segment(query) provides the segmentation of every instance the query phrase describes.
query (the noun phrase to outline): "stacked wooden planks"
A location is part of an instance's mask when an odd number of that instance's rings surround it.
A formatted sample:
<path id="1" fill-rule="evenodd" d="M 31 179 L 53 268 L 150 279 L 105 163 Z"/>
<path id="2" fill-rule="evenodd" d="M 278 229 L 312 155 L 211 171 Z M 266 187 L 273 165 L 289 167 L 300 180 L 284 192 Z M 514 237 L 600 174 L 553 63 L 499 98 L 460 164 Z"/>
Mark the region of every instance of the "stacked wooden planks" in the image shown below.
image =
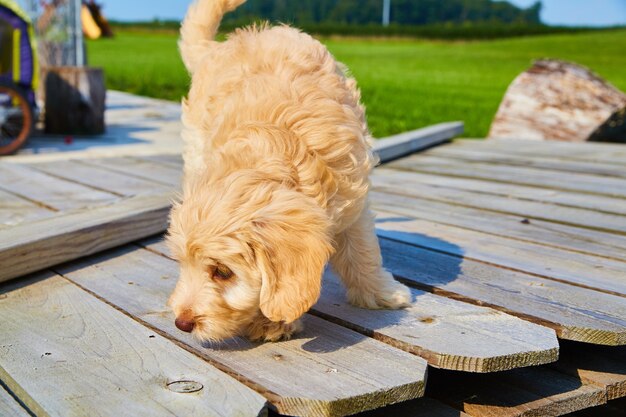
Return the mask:
<path id="1" fill-rule="evenodd" d="M 260 415 L 268 407 L 286 415 L 341 416 L 422 397 L 377 411 L 378 415 L 505 416 L 561 415 L 626 397 L 626 265 L 624 261 L 626 205 L 624 196 L 626 160 L 615 145 L 575 145 L 545 144 L 551 151 L 533 144 L 462 141 L 401 159 L 377 169 L 373 177 L 372 203 L 378 215 L 378 231 L 386 267 L 413 288 L 414 305 L 402 311 L 367 311 L 348 306 L 336 275 L 326 272 L 322 298 L 305 318 L 306 331 L 292 341 L 259 345 L 238 339 L 219 345 L 204 345 L 175 329 L 166 301 L 179 273 L 160 236 L 141 240 L 166 228 L 168 206 L 180 179 L 181 159 L 173 154 L 0 165 L 2 174 L 13 179 L 10 185 L 0 184 L 0 191 L 11 197 L 0 208 L 0 281 L 45 268 L 49 269 L 0 286 L 0 314 L 11 319 L 0 321 L 0 379 L 14 397 L 37 415 L 66 415 L 96 408 L 106 415 L 118 415 L 123 410 L 152 415 Z M 24 410 L 13 397 L 0 390 L 0 414 Z M 108 248 L 114 249 L 57 266 L 51 265 Z"/>

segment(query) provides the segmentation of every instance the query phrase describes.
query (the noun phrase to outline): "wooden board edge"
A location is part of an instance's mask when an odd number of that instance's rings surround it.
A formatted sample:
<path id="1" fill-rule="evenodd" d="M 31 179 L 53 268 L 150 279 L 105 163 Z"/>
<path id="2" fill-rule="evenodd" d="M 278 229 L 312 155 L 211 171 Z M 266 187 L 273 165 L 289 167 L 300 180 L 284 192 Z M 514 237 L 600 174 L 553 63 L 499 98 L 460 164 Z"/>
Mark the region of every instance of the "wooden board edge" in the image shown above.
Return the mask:
<path id="1" fill-rule="evenodd" d="M 426 360 L 431 367 L 453 371 L 476 373 L 489 373 L 547 364 L 557 361 L 559 357 L 559 346 L 539 351 L 532 351 L 486 358 L 472 357 L 461 358 L 439 353 L 428 349 L 406 343 L 373 330 L 368 329 L 346 320 L 323 312 L 313 307 L 309 313 L 377 340 L 396 348 L 418 356 Z"/>
<path id="2" fill-rule="evenodd" d="M 394 277 L 399 281 L 412 288 L 429 292 L 433 294 L 484 307 L 488 307 L 493 309 L 548 328 L 555 330 L 558 339 L 562 339 L 599 345 L 612 346 L 622 346 L 626 345 L 626 329 L 620 332 L 587 328 L 574 326 L 566 326 L 532 315 L 515 311 L 497 304 L 476 299 L 435 286 L 425 284 L 397 273 L 393 273 Z"/>
<path id="3" fill-rule="evenodd" d="M 28 410 L 38 417 L 51 417 L 40 405 L 36 400 L 25 391 L 17 381 L 11 377 L 1 365 L 0 368 L 0 390 L 4 390 L 4 386 L 13 393 Z"/>
<path id="4" fill-rule="evenodd" d="M 0 377 L 0 415 L 4 417 L 29 417 L 35 414 L 11 391 Z M 0 373 L 4 373 L 1 369 Z"/>
<path id="5" fill-rule="evenodd" d="M 373 147 L 373 151 L 379 158 L 382 164 L 419 151 L 448 141 L 464 132 L 464 122 L 448 122 L 430 126 L 423 128 L 380 139 L 374 142 Z"/>
<path id="6" fill-rule="evenodd" d="M 340 417 L 344 416 L 372 410 L 406 401 L 423 397 L 425 393 L 426 378 L 422 381 L 396 387 L 377 396 L 365 395 L 345 399 L 341 399 L 333 402 L 312 400 L 299 398 L 284 398 L 280 401 L 274 404 L 278 412 L 282 414 L 300 416 L 331 417 Z"/>
<path id="7" fill-rule="evenodd" d="M 0 282 L 2 282 L 65 262 L 118 246 L 165 231 L 167 227 L 172 195 L 164 194 L 132 197 L 124 201 L 86 211 L 70 212 L 51 219 L 45 219 L 0 230 L 0 262 L 6 265 L 12 259 L 12 266 L 0 269 Z M 106 228 L 99 239 L 89 239 L 88 233 L 99 228 Z M 42 256 L 41 249 L 59 247 L 51 256 Z M 73 242 L 72 247 L 68 247 L 67 242 Z"/>

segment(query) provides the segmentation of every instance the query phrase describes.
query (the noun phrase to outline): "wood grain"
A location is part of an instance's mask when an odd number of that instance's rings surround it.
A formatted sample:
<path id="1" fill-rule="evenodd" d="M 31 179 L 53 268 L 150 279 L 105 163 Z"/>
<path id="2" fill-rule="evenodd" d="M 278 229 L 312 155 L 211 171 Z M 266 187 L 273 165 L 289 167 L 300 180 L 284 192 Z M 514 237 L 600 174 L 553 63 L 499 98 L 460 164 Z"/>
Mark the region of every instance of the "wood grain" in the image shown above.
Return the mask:
<path id="1" fill-rule="evenodd" d="M 230 416 L 234 415 L 259 416 L 265 408 L 265 400 L 258 394 L 147 328 L 141 325 L 62 278 L 50 272 L 1 287 L 4 296 L 0 301 L 1 315 L 12 319 L 0 321 L 0 328 L 3 338 L 0 347 L 0 377 L 17 396 L 38 416 L 98 415 L 103 416 L 138 415 L 163 416 Z M 196 392 L 185 394 L 172 391 L 167 385 L 180 380 L 198 382 L 203 388 Z"/>
<path id="2" fill-rule="evenodd" d="M 626 252 L 626 236 L 616 235 L 593 230 L 539 220 L 533 220 L 520 216 L 488 211 L 415 197 L 411 197 L 385 192 L 372 191 L 369 195 L 374 209 L 403 216 L 408 216 L 433 222 L 440 223 L 495 235 L 567 250 L 576 252 L 621 260 Z"/>
<path id="3" fill-rule="evenodd" d="M 521 202 L 551 203 L 544 205 L 538 205 L 530 207 L 551 207 L 557 210 L 559 205 L 570 208 L 587 209 L 591 212 L 596 211 L 603 213 L 626 215 L 626 205 L 623 199 L 619 198 L 597 195 L 591 198 L 586 194 L 569 191 L 529 186 L 525 185 L 501 183 L 492 181 L 472 178 L 463 178 L 395 170 L 383 166 L 374 170 L 373 180 L 384 179 L 390 185 L 398 183 L 404 184 L 405 188 L 420 190 L 426 190 L 424 197 L 430 195 L 437 196 L 437 189 L 442 187 L 444 192 L 452 189 L 457 192 L 461 191 L 472 192 L 481 201 L 487 197 L 507 197 L 511 209 L 516 209 L 510 201 Z M 506 206 L 502 205 L 502 210 L 506 212 Z M 444 196 L 454 196 L 448 193 Z M 420 185 L 429 187 L 420 187 Z"/>
<path id="4" fill-rule="evenodd" d="M 173 191 L 173 187 L 131 176 L 97 166 L 87 165 L 79 161 L 70 160 L 66 161 L 45 162 L 34 164 L 30 164 L 30 167 L 50 175 L 101 190 L 110 192 L 120 196 L 124 196 L 128 197 L 143 194 L 148 194 L 165 193 L 169 191 Z"/>
<path id="5" fill-rule="evenodd" d="M 548 280 L 542 278 L 420 248 L 415 246 L 381 238 L 380 243 L 385 264 L 387 268 L 404 281 L 421 289 L 426 289 L 434 293 L 480 305 L 488 306 L 555 329 L 559 338 L 608 345 L 626 345 L 626 305 L 624 298 Z"/>
<path id="6" fill-rule="evenodd" d="M 600 141 L 625 142 L 626 129 L 626 95 L 590 70 L 575 63 L 551 59 L 542 59 L 535 62 L 532 67 L 520 74 L 509 86 L 494 118 L 489 133 L 488 138 L 544 140 L 550 140 L 571 142 Z"/>
<path id="7" fill-rule="evenodd" d="M 626 234 L 626 227 L 625 216 L 595 209 L 585 209 L 558 204 L 554 204 L 523 198 L 515 198 L 511 196 L 490 194 L 472 191 L 466 191 L 462 188 L 450 188 L 426 184 L 420 176 L 416 176 L 410 172 L 400 172 L 396 170 L 377 169 L 371 179 L 376 190 L 420 197 L 473 208 L 518 215 L 530 218 L 543 220 L 620 234 Z M 540 194 L 549 190 L 538 188 L 536 193 Z M 622 205 L 617 203 L 616 210 L 623 210 Z M 593 200 L 599 197 L 597 195 L 592 198 L 587 195 L 586 199 Z M 502 184 L 505 188 L 510 185 Z M 512 190 L 515 185 L 511 185 Z"/>
<path id="8" fill-rule="evenodd" d="M 455 374 L 433 371 L 429 379 L 429 396 L 463 411 L 473 417 L 530 417 L 559 416 L 583 409 L 606 403 L 603 390 L 594 386 L 583 384 L 579 379 L 542 367 L 519 369 L 496 374 Z"/>
<path id="9" fill-rule="evenodd" d="M 353 307 L 347 303 L 343 286 L 330 269 L 325 272 L 321 298 L 313 309 L 313 313 L 409 352 L 419 355 L 428 361 L 430 365 L 438 368 L 472 372 L 492 372 L 555 361 L 558 354 L 558 344 L 551 330 L 525 322 L 494 310 L 457 301 L 412 288 L 414 302 L 410 308 L 403 310 L 371 311 Z M 160 237 L 153 237 L 139 242 L 143 247 L 169 257 L 169 249 Z"/>
<path id="10" fill-rule="evenodd" d="M 120 198 L 110 193 L 97 190 L 72 182 L 53 177 L 26 166 L 18 164 L 0 164 L 0 178 L 1 176 L 0 189 L 4 190 L 29 200 L 49 209 L 61 211 L 75 209 L 92 207 L 109 204 Z"/>
<path id="11" fill-rule="evenodd" d="M 84 163 L 91 166 L 97 166 L 133 177 L 143 179 L 173 187 L 180 187 L 182 178 L 182 169 L 145 159 L 130 157 L 115 157 L 111 158 L 95 159 L 83 160 Z"/>
<path id="12" fill-rule="evenodd" d="M 427 397 L 390 406 L 360 414 L 358 417 L 385 417 L 394 416 L 401 417 L 470 417 L 461 411 L 457 410 L 431 398 Z"/>
<path id="13" fill-rule="evenodd" d="M 171 166 L 177 169 L 183 169 L 183 162 L 182 155 L 178 154 L 162 154 L 160 155 L 150 155 L 134 156 L 135 159 L 143 160 L 147 160 L 153 162 L 166 165 Z"/>
<path id="14" fill-rule="evenodd" d="M 465 125 L 461 122 L 447 122 L 423 128 L 376 140 L 373 144 L 373 150 L 383 164 L 385 163 L 448 141 L 454 137 L 463 133 Z"/>
<path id="15" fill-rule="evenodd" d="M 447 146 L 439 146 L 425 152 L 426 155 L 442 157 L 472 162 L 476 162 L 487 163 L 506 166 L 522 166 L 567 172 L 584 173 L 613 177 L 626 178 L 626 166 L 613 165 L 596 162 L 559 159 L 557 155 L 550 157 L 537 156 L 531 157 L 524 155 L 517 154 L 512 150 L 507 151 L 483 146 L 474 146 L 471 142 L 464 141 Z M 492 143 L 492 141 L 487 141 L 487 143 Z"/>
<path id="16" fill-rule="evenodd" d="M 623 145 L 602 143 L 580 143 L 536 142 L 525 140 L 491 140 L 485 141 L 485 145 L 479 144 L 474 146 L 487 146 L 491 149 L 500 149 L 511 152 L 514 148 L 516 154 L 532 156 L 551 157 L 557 156 L 561 159 L 587 161 L 618 165 L 626 165 L 626 151 Z"/>
<path id="17" fill-rule="evenodd" d="M 89 210 L 60 214 L 54 218 L 26 223 L 10 228 L 0 229 L 0 282 L 83 256 L 123 244 L 164 231 L 167 227 L 170 204 L 170 195 L 156 195 L 140 196 L 121 201 L 114 205 L 104 206 Z"/>
<path id="18" fill-rule="evenodd" d="M 176 329 L 172 315 L 165 305 L 178 277 L 178 267 L 175 262 L 165 257 L 137 247 L 124 247 L 91 258 L 78 261 L 56 268 L 62 275 L 140 321 L 184 345 L 189 350 L 213 363 L 265 395 L 281 414 L 304 416 L 341 416 L 376 408 L 422 396 L 425 382 L 426 362 L 420 358 L 314 316 L 305 316 L 305 331 L 287 342 L 255 344 L 242 339 L 235 339 L 217 346 L 203 345 L 191 336 Z"/>
<path id="19" fill-rule="evenodd" d="M 8 192 L 0 190 L 0 228 L 5 227 L 11 227 L 24 222 L 53 216 L 57 211 L 44 207 Z"/>
<path id="20" fill-rule="evenodd" d="M 606 391 L 607 400 L 613 400 L 626 397 L 626 348 L 622 347 L 610 347 L 588 346 L 584 344 L 570 342 L 564 344 L 562 354 L 558 362 L 551 365 L 551 367 L 569 375 L 576 376 L 582 380 L 585 384 L 591 384 L 599 387 Z"/>
<path id="21" fill-rule="evenodd" d="M 0 384 L 0 416 L 5 417 L 29 417 L 29 413 L 12 397 Z"/>
<path id="22" fill-rule="evenodd" d="M 530 242 L 521 242 L 517 240 L 447 225 L 381 211 L 377 211 L 378 217 L 376 221 L 377 235 L 456 256 L 533 274 L 545 278 L 626 297 L 626 262 L 573 252 L 553 247 L 549 248 Z"/>
<path id="23" fill-rule="evenodd" d="M 605 405 L 595 407 L 579 411 L 567 416 L 570 417 L 624 417 L 625 414 L 624 411 L 626 408 L 626 401 L 622 400 L 613 400 L 615 401 L 610 401 Z"/>
<path id="24" fill-rule="evenodd" d="M 431 366 L 444 369 L 485 373 L 541 364 L 555 361 L 558 356 L 558 343 L 553 330 L 527 322 L 489 308 L 480 307 L 413 289 L 413 304 L 408 309 L 375 311 L 352 307 L 346 300 L 344 287 L 334 273 L 326 271 L 321 298 L 313 308 L 313 313 L 385 342 L 391 345 L 425 358 Z"/>
<path id="25" fill-rule="evenodd" d="M 626 179 L 581 173 L 563 172 L 555 170 L 539 169 L 530 167 L 508 166 L 502 166 L 476 162 L 459 161 L 454 159 L 417 154 L 392 162 L 388 166 L 395 169 L 402 169 L 439 175 L 445 175 L 468 178 L 476 178 L 496 182 L 527 185 L 560 190 L 567 190 L 591 194 L 605 195 L 622 198 L 626 197 Z"/>

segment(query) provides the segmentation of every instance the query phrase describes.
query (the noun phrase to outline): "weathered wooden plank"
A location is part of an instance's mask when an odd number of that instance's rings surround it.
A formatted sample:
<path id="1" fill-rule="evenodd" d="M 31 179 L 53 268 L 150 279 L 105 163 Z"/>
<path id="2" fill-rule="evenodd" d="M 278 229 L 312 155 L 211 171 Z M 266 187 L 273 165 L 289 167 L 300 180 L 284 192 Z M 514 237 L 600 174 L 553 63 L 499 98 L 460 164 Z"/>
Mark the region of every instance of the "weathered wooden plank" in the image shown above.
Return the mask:
<path id="1" fill-rule="evenodd" d="M 50 175 L 97 189 L 105 191 L 121 196 L 132 196 L 142 194 L 148 194 L 165 193 L 173 189 L 173 187 L 131 176 L 97 166 L 87 165 L 80 161 L 71 160 L 67 161 L 44 162 L 30 165 L 32 168 Z"/>
<path id="2" fill-rule="evenodd" d="M 53 216 L 57 212 L 55 211 L 41 206 L 10 193 L 0 190 L 0 227 L 10 226 L 37 219 Z"/>
<path id="3" fill-rule="evenodd" d="M 453 138 L 463 133 L 465 125 L 461 122 L 447 122 L 423 128 L 376 140 L 373 144 L 373 149 L 380 159 L 381 163 L 385 163 L 396 159 L 448 141 Z"/>
<path id="4" fill-rule="evenodd" d="M 378 235 L 406 243 L 423 247 L 467 259 L 471 259 L 535 275 L 554 280 L 626 297 L 626 262 L 579 253 L 575 253 L 565 250 L 517 240 L 444 224 L 432 222 L 378 210 L 376 224 Z"/>
<path id="5" fill-rule="evenodd" d="M 115 195 L 47 175 L 27 166 L 16 164 L 0 164 L 0 178 L 1 176 L 0 188 L 37 203 L 49 209 L 62 211 L 66 210 L 98 206 L 112 203 L 120 198 Z"/>
<path id="6" fill-rule="evenodd" d="M 165 306 L 168 297 L 174 287 L 178 271 L 177 263 L 167 258 L 138 247 L 126 247 L 56 268 L 64 276 L 141 321 L 183 344 L 196 354 L 217 364 L 264 394 L 282 414 L 304 416 L 340 416 L 376 408 L 422 396 L 424 389 L 426 362 L 420 358 L 314 316 L 305 316 L 305 331 L 290 341 L 275 343 L 254 343 L 241 339 L 234 339 L 211 348 L 175 328 L 173 316 Z"/>
<path id="7" fill-rule="evenodd" d="M 166 194 L 133 197 L 115 204 L 82 211 L 60 214 L 54 218 L 26 223 L 10 228 L 0 229 L 0 282 L 54 265 L 162 232 L 167 228 L 170 205 L 170 196 Z"/>
<path id="8" fill-rule="evenodd" d="M 134 156 L 133 158 L 142 160 L 146 160 L 174 167 L 178 169 L 182 169 L 183 163 L 182 155 L 178 154 L 162 154 L 158 155 L 148 155 Z"/>
<path id="9" fill-rule="evenodd" d="M 622 399 L 623 400 L 617 400 L 609 401 L 606 405 L 598 406 L 573 413 L 567 417 L 624 417 L 626 408 L 626 401 Z"/>
<path id="10" fill-rule="evenodd" d="M 555 205 L 586 209 L 615 214 L 626 215 L 626 205 L 623 200 L 624 199 L 598 195 L 591 198 L 586 194 L 560 190 L 556 190 L 506 183 L 493 182 L 485 180 L 435 175 L 414 172 L 410 172 L 381 168 L 374 170 L 374 179 L 382 177 L 390 181 L 397 180 L 404 180 L 405 187 L 410 184 L 411 188 L 421 185 L 430 185 L 429 189 L 435 187 L 464 192 L 471 192 L 480 198 L 485 197 L 483 194 L 508 197 L 506 198 L 546 203 L 553 207 Z"/>
<path id="11" fill-rule="evenodd" d="M 475 162 L 460 161 L 453 159 L 416 154 L 393 162 L 387 166 L 397 169 L 403 169 L 418 172 L 424 172 L 432 174 L 481 179 L 498 182 L 536 186 L 553 189 L 564 190 L 619 197 L 626 197 L 626 179 L 622 178 L 609 177 L 580 173 L 563 172 L 554 170 L 541 169 L 513 166 L 501 166 Z"/>
<path id="12" fill-rule="evenodd" d="M 614 233 L 626 234 L 626 227 L 625 216 L 596 210 L 589 210 L 566 206 L 559 204 L 549 204 L 533 200 L 511 198 L 507 196 L 468 191 L 461 188 L 454 188 L 442 187 L 435 184 L 431 185 L 422 182 L 422 178 L 411 172 L 402 172 L 394 170 L 377 169 L 371 179 L 375 190 L 386 191 L 435 200 L 470 207 L 518 215 L 534 219 L 538 219 L 577 226 Z M 586 197 L 590 200 L 595 200 L 598 196 Z M 538 187 L 538 193 L 543 192 Z"/>
<path id="13" fill-rule="evenodd" d="M 473 417 L 523 417 L 558 416 L 606 403 L 602 389 L 584 384 L 578 379 L 543 367 L 536 367 L 509 371 L 497 374 L 454 374 L 442 371 L 432 372 L 429 379 L 429 395 L 440 401 L 460 409 Z"/>
<path id="14" fill-rule="evenodd" d="M 425 358 L 431 366 L 444 369 L 474 372 L 493 372 L 556 361 L 558 354 L 558 343 L 553 330 L 527 322 L 489 308 L 480 307 L 413 289 L 413 303 L 411 307 L 403 310 L 374 311 L 351 307 L 345 297 L 345 292 L 337 277 L 330 271 L 326 271 L 321 298 L 313 308 L 314 313 L 399 348 Z"/>
<path id="15" fill-rule="evenodd" d="M 43 273 L 25 280 L 3 286 L 1 290 L 0 310 L 2 316 L 12 318 L 0 321 L 0 377 L 28 408 L 40 416 L 98 415 L 103 416 L 138 415 L 163 416 L 230 416 L 234 415 L 259 416 L 265 408 L 265 399 L 247 387 L 188 352 L 55 274 Z M 176 385 L 189 386 L 176 381 L 192 381 L 201 390 L 191 393 L 174 392 Z"/>
<path id="16" fill-rule="evenodd" d="M 480 307 L 417 290 L 412 288 L 414 302 L 410 308 L 402 310 L 371 311 L 352 307 L 346 301 L 344 288 L 332 271 L 326 270 L 321 297 L 313 309 L 313 313 L 425 358 L 431 366 L 445 369 L 474 372 L 493 372 L 517 367 L 537 365 L 555 360 L 558 353 L 558 344 L 551 330 L 522 321 L 488 308 Z M 141 246 L 169 257 L 169 250 L 160 237 L 153 237 L 140 242 Z"/>
<path id="17" fill-rule="evenodd" d="M 0 416 L 5 417 L 29 417 L 30 414 L 0 385 Z"/>
<path id="18" fill-rule="evenodd" d="M 156 162 L 132 157 L 113 157 L 115 158 L 92 159 L 82 161 L 87 165 L 98 166 L 134 177 L 145 179 L 163 184 L 168 186 L 179 187 L 181 183 L 182 175 L 182 169 L 177 168 Z"/>
<path id="19" fill-rule="evenodd" d="M 608 345 L 626 345 L 626 304 L 624 298 L 553 281 L 515 271 L 505 269 L 420 248 L 415 246 L 381 238 L 380 243 L 385 265 L 396 276 L 405 282 L 434 293 L 480 305 L 488 306 L 555 329 L 559 338 Z"/>
<path id="20" fill-rule="evenodd" d="M 550 366 L 566 374 L 579 377 L 583 383 L 597 386 L 605 390 L 607 399 L 611 400 L 626 397 L 626 348 L 622 347 L 590 346 L 583 344 L 570 342 L 564 344 L 560 360 Z"/>
<path id="21" fill-rule="evenodd" d="M 626 236 L 610 234 L 593 230 L 537 220 L 530 220 L 524 217 L 495 212 L 490 212 L 422 198 L 372 191 L 370 197 L 374 208 L 385 212 L 422 219 L 500 236 L 515 238 L 521 240 L 582 253 L 589 254 L 621 260 L 626 252 Z"/>
<path id="22" fill-rule="evenodd" d="M 538 143 L 525 140 L 491 140 L 484 144 L 491 149 L 500 149 L 509 151 L 524 155 L 533 156 L 541 156 L 550 157 L 557 156 L 562 159 L 573 160 L 579 160 L 619 165 L 626 165 L 626 152 L 623 145 L 600 143 L 570 143 L 544 142 Z"/>
<path id="23" fill-rule="evenodd" d="M 469 142 L 461 142 L 446 146 L 442 146 L 434 148 L 425 153 L 426 155 L 476 162 L 481 162 L 509 166 L 522 166 L 560 171 L 583 173 L 613 177 L 626 177 L 626 166 L 613 165 L 602 163 L 586 161 L 568 160 L 558 159 L 558 154 L 553 157 L 535 156 L 531 157 L 524 155 L 517 154 L 513 149 L 509 151 L 482 146 L 474 146 Z"/>
<path id="24" fill-rule="evenodd" d="M 359 417 L 442 417 L 470 417 L 461 411 L 457 410 L 431 398 L 425 397 L 413 401 L 409 401 L 360 414 Z"/>

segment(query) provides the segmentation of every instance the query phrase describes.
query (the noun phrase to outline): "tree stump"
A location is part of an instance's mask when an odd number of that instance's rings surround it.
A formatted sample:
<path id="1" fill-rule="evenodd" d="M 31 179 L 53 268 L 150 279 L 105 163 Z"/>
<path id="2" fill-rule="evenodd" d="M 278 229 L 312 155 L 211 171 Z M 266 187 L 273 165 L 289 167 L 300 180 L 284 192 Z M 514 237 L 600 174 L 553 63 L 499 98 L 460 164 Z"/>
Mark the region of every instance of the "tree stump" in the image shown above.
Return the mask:
<path id="1" fill-rule="evenodd" d="M 45 132 L 53 134 L 101 134 L 105 132 L 105 124 L 104 119 L 106 91 L 102 69 L 81 67 L 53 67 L 47 69 L 45 85 Z"/>
<path id="2" fill-rule="evenodd" d="M 518 76 L 509 87 L 491 126 L 489 138 L 508 139 L 550 140 L 576 142 L 595 141 L 626 142 L 626 95 L 586 68 L 575 64 L 556 60 L 541 60 L 534 63 L 533 67 Z"/>

